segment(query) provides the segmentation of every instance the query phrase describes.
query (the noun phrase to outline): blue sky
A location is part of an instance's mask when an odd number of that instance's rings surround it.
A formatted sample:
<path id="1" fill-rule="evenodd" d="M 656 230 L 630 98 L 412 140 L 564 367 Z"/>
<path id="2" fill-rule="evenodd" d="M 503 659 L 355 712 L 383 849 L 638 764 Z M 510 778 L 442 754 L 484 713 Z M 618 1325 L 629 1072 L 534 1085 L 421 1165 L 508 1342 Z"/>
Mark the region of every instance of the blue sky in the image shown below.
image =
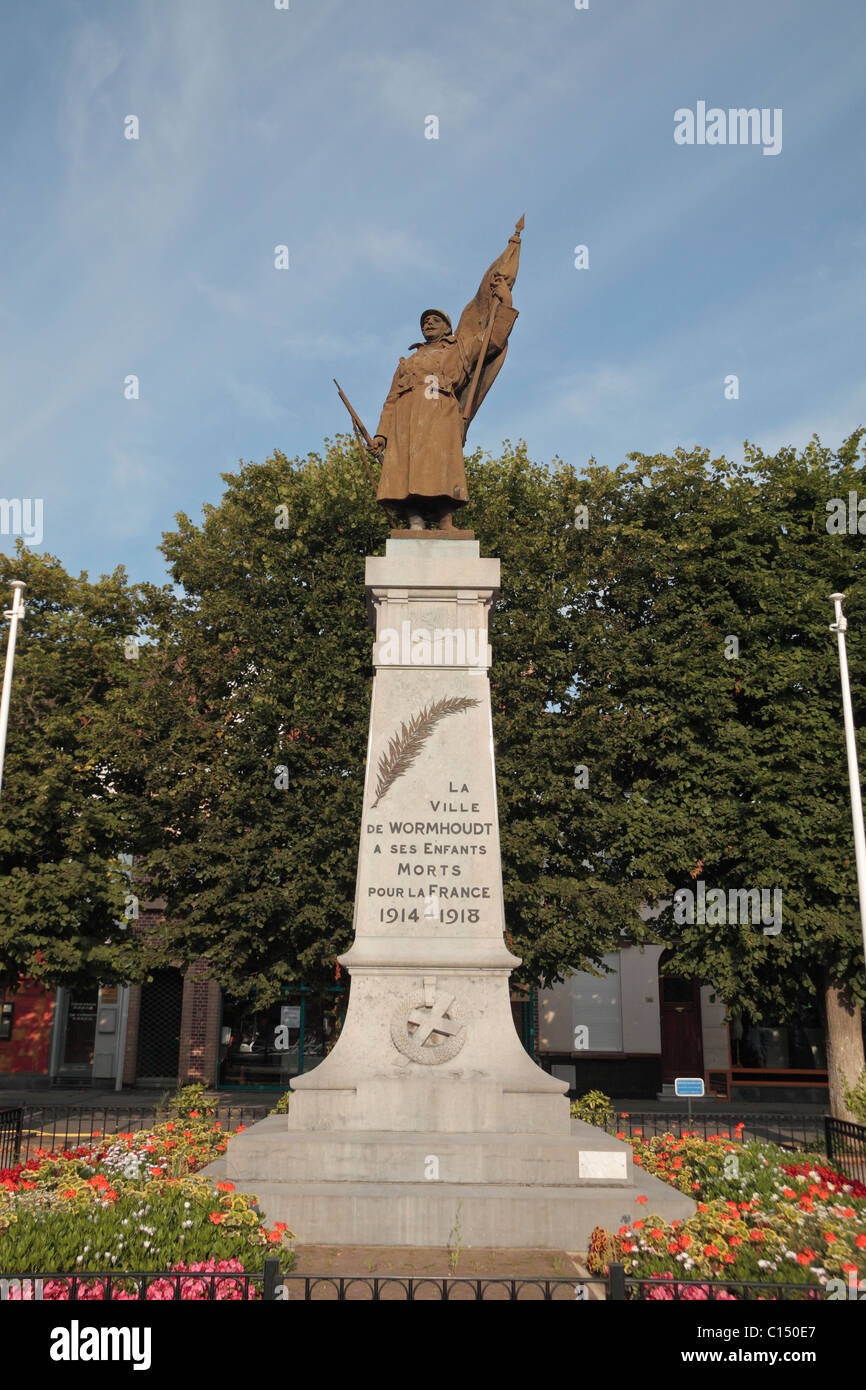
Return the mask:
<path id="1" fill-rule="evenodd" d="M 181 509 L 195 518 L 222 494 L 220 472 L 279 450 L 304 456 L 348 425 L 330 378 L 336 376 L 373 430 L 399 355 L 418 337 L 418 313 L 432 304 L 457 316 L 523 212 L 527 218 L 509 357 L 468 438 L 495 453 L 505 438 L 526 440 L 533 459 L 616 464 L 633 448 L 652 453 L 698 444 L 740 458 L 744 438 L 771 450 L 819 435 L 832 446 L 866 419 L 864 170 L 866 9 L 861 0 L 656 0 L 593 0 L 580 12 L 566 0 L 294 0 L 278 11 L 271 0 L 5 1 L 0 19 L 3 195 L 0 211 L 0 497 L 44 498 L 44 549 L 94 576 L 123 562 L 134 580 L 166 577 L 156 543 Z M 757 145 L 676 145 L 674 111 L 706 106 L 782 108 L 782 152 L 767 157 Z M 289 246 L 290 269 L 274 269 L 275 245 Z M 724 377 L 738 374 L 740 399 L 725 400 Z M 124 139 L 126 115 L 139 116 L 140 139 Z M 575 245 L 589 246 L 589 269 L 574 269 Z M 140 399 L 123 398 L 127 375 L 140 377 Z M 438 116 L 439 139 L 425 139 L 425 117 Z"/>

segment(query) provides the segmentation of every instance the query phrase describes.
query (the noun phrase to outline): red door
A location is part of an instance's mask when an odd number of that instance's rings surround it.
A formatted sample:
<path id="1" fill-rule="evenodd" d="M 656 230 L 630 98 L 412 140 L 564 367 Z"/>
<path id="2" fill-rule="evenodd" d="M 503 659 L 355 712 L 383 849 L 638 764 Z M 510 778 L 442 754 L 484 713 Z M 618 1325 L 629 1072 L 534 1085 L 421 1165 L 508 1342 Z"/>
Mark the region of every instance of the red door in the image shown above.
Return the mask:
<path id="1" fill-rule="evenodd" d="M 704 1077 L 701 1027 L 700 987 L 694 978 L 659 975 L 659 986 L 661 1041 L 662 1083 L 671 1083 L 678 1077 Z"/>

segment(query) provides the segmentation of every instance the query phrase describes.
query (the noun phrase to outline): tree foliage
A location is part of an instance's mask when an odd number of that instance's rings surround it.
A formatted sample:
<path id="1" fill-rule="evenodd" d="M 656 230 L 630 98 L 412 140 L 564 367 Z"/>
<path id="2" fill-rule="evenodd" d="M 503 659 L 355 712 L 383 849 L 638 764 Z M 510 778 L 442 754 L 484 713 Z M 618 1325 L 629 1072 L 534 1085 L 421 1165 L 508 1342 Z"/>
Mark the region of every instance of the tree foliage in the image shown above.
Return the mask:
<path id="1" fill-rule="evenodd" d="M 35 554 L 19 546 L 16 556 L 0 555 L 0 589 L 8 594 L 11 579 L 24 580 L 26 611 L 17 642 L 0 815 L 0 983 L 13 988 L 21 976 L 52 985 L 93 983 L 134 977 L 144 964 L 140 946 L 132 941 L 124 915 L 127 887 L 118 854 L 134 850 L 138 815 L 128 821 L 112 790 L 107 765 L 94 734 L 95 719 L 112 691 L 124 692 L 133 662 L 124 658 L 125 639 L 137 632 L 142 614 L 141 597 L 128 584 L 122 568 L 92 584 L 84 574 L 74 579 L 52 556 Z"/>
<path id="2" fill-rule="evenodd" d="M 460 519 L 502 563 L 502 589 L 493 615 L 491 679 L 507 926 L 527 981 L 590 966 L 626 940 L 677 940 L 673 969 L 694 974 L 753 1013 L 782 1017 L 819 995 L 827 979 L 848 982 L 861 999 L 863 974 L 837 666 L 828 594 L 847 590 L 855 717 L 864 711 L 862 540 L 858 532 L 827 533 L 827 502 L 866 486 L 859 431 L 834 453 L 817 442 L 769 457 L 752 448 L 738 465 L 696 449 L 669 457 L 634 454 L 617 469 L 533 464 L 523 444 L 466 460 L 472 502 Z M 285 984 L 333 981 L 335 957 L 350 944 L 369 710 L 372 638 L 363 604 L 364 556 L 382 552 L 388 531 L 353 444 L 340 438 L 320 455 L 240 465 L 198 525 L 182 514 L 162 544 L 173 584 L 129 590 L 122 575 L 89 586 L 30 556 L 31 613 L 16 682 L 7 796 L 2 807 L 4 881 L 12 886 L 3 922 L 4 960 L 29 969 L 50 944 L 56 977 L 87 960 L 87 969 L 117 967 L 115 948 L 97 946 L 115 909 L 106 858 L 120 847 L 141 855 L 140 894 L 165 900 L 165 924 L 142 944 L 149 964 L 205 959 L 228 994 L 269 1002 Z M 669 905 L 654 922 L 645 913 L 701 878 L 711 887 L 782 889 L 783 930 L 768 937 L 757 923 L 676 926 Z M 149 639 L 135 662 L 123 662 L 120 638 L 146 622 Z M 33 793 L 38 809 L 19 829 L 15 813 Z M 48 878 L 55 884 L 47 915 L 37 911 Z"/>

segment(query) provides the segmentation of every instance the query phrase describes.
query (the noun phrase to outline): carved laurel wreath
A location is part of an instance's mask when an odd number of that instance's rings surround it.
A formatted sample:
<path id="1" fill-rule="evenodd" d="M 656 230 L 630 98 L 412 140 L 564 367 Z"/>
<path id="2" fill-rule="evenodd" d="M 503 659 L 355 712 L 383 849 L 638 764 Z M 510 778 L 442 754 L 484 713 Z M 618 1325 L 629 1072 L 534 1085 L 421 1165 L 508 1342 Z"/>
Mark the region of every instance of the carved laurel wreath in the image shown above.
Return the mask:
<path id="1" fill-rule="evenodd" d="M 387 751 L 380 755 L 377 768 L 378 778 L 376 789 L 376 798 L 371 809 L 375 808 L 396 780 L 408 770 L 414 762 L 439 721 L 450 715 L 464 712 L 470 708 L 481 703 L 479 699 L 464 697 L 446 697 L 424 707 L 406 723 L 402 723 L 399 733 L 390 738 Z"/>

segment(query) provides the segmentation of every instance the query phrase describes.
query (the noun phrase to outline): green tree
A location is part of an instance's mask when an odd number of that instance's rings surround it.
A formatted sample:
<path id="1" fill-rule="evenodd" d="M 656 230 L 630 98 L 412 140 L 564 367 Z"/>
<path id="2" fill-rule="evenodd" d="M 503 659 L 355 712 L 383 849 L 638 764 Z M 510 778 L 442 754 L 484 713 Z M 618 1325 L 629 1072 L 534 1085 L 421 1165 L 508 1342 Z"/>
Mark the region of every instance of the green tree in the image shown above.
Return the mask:
<path id="1" fill-rule="evenodd" d="M 657 921 L 660 934 L 678 943 L 670 971 L 695 975 L 755 1017 L 785 1020 L 816 999 L 824 1005 L 832 1110 L 845 1114 L 844 1081 L 853 1085 L 863 1065 L 861 1018 L 864 978 L 835 644 L 829 632 L 831 590 L 846 590 L 853 633 L 861 633 L 864 620 L 863 543 L 859 533 L 828 533 L 828 501 L 866 490 L 866 473 L 857 455 L 864 431 L 859 430 L 834 453 L 815 440 L 800 454 L 789 448 L 770 458 L 748 445 L 743 465 L 680 450 L 674 459 L 633 454 L 614 479 L 591 475 L 604 489 L 591 519 L 607 536 L 600 572 L 607 576 L 604 606 L 609 658 L 582 673 L 581 698 L 607 705 L 621 728 L 621 790 L 629 796 L 617 847 L 632 870 L 655 879 L 654 901 L 671 900 L 675 891 L 703 883 L 726 892 L 759 887 L 782 891 L 782 930 L 765 935 L 762 925 L 713 921 L 679 924 L 670 905 Z M 862 724 L 866 673 L 863 642 L 849 644 L 855 717 Z"/>
<path id="2" fill-rule="evenodd" d="M 372 638 L 363 603 L 365 555 L 381 552 L 388 532 L 353 445 L 340 441 L 323 455 L 290 462 L 282 455 L 224 476 L 226 492 L 219 507 L 207 507 L 200 527 L 183 515 L 162 544 L 179 597 L 168 589 L 148 591 L 155 640 L 137 662 L 130 689 L 108 695 L 101 737 L 119 798 L 140 821 L 150 892 L 166 900 L 166 920 L 159 947 L 168 961 L 204 959 L 229 995 L 269 1002 L 286 984 L 333 982 L 336 956 L 350 944 L 369 712 Z M 606 872 L 606 847 L 616 839 L 614 780 L 598 774 L 608 805 L 590 818 L 579 814 L 584 794 L 575 789 L 575 765 L 593 747 L 596 769 L 616 750 L 612 730 L 573 698 L 573 674 L 593 636 L 569 611 L 586 600 L 590 544 L 573 522 L 579 482 L 564 464 L 549 470 L 530 464 L 522 445 L 497 460 L 470 459 L 471 517 L 486 552 L 502 555 L 503 589 L 494 624 L 494 702 L 507 921 L 528 979 L 587 964 L 618 945 L 624 927 L 637 931 L 644 883 Z"/>
<path id="3" fill-rule="evenodd" d="M 114 797 L 107 768 L 93 735 L 95 717 L 110 690 L 123 690 L 135 661 L 124 659 L 124 640 L 137 633 L 142 613 L 140 600 L 121 569 L 92 583 L 83 575 L 72 578 L 52 556 L 33 553 L 19 545 L 16 556 L 0 555 L 0 590 L 8 594 L 12 578 L 25 581 L 26 614 L 17 641 L 0 816 L 0 984 L 14 988 L 20 976 L 51 985 L 77 986 L 132 977 L 141 958 L 124 918 L 128 887 L 118 855 L 135 849 L 136 822 L 128 820 Z"/>

